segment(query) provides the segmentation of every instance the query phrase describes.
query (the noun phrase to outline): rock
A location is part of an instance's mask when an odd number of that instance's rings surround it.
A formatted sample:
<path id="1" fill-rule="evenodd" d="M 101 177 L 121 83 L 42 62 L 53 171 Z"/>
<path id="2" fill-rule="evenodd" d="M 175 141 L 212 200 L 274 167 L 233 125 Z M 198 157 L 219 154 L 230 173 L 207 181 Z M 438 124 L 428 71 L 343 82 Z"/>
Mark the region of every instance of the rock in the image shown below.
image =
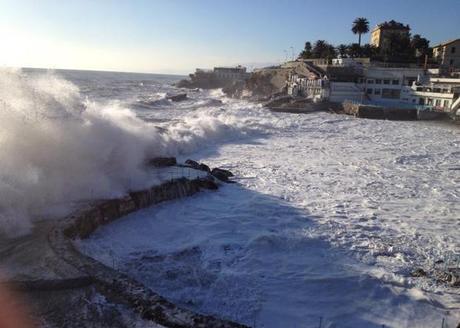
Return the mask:
<path id="1" fill-rule="evenodd" d="M 148 161 L 148 165 L 150 165 L 156 167 L 166 167 L 173 166 L 177 164 L 176 158 L 174 157 L 156 157 L 158 158 L 153 158 Z"/>
<path id="2" fill-rule="evenodd" d="M 211 175 L 213 176 L 219 180 L 225 182 L 230 183 L 229 177 L 233 177 L 233 173 L 227 170 L 222 169 L 218 168 L 214 168 L 213 170 L 212 168 Z"/>
<path id="3" fill-rule="evenodd" d="M 412 272 L 411 271 L 411 276 L 414 277 L 423 277 L 427 276 L 427 274 L 423 269 L 419 268 L 417 269 Z"/>
<path id="4" fill-rule="evenodd" d="M 197 162 L 193 160 L 189 159 L 188 158 L 185 162 L 185 164 L 191 167 L 191 168 L 198 169 L 200 164 Z"/>
<path id="5" fill-rule="evenodd" d="M 207 172 L 211 172 L 210 167 L 205 164 L 196 162 L 196 161 L 189 159 L 188 158 L 185 162 L 185 164 L 194 169 Z"/>
<path id="6" fill-rule="evenodd" d="M 213 178 L 209 179 L 205 178 L 205 179 L 198 179 L 199 187 L 202 188 L 210 190 L 216 190 L 218 189 L 218 185 L 211 179 Z"/>
<path id="7" fill-rule="evenodd" d="M 223 174 L 228 177 L 233 177 L 234 175 L 231 171 L 223 169 L 218 168 L 214 168 L 211 172 L 212 174 L 216 172 L 219 172 Z"/>
<path id="8" fill-rule="evenodd" d="M 448 271 L 450 275 L 450 282 L 451 286 L 456 287 L 460 287 L 460 268 L 449 268 Z"/>
<path id="9" fill-rule="evenodd" d="M 198 168 L 199 170 L 207 172 L 211 172 L 210 168 L 206 164 L 200 163 Z"/>
<path id="10" fill-rule="evenodd" d="M 169 96 L 168 96 L 165 98 L 174 102 L 177 102 L 187 100 L 187 94 L 185 93 L 183 93 L 181 94 Z"/>
<path id="11" fill-rule="evenodd" d="M 438 282 L 446 283 L 452 286 L 453 287 L 460 287 L 460 268 L 449 268 L 445 271 L 438 271 L 435 273 L 435 277 Z"/>

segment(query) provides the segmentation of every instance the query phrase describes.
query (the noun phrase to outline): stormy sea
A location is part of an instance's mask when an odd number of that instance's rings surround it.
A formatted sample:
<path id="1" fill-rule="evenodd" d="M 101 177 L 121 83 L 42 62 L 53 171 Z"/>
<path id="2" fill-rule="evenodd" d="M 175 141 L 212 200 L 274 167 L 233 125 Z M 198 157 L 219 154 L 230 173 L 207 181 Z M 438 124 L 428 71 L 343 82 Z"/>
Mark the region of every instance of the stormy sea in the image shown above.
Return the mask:
<path id="1" fill-rule="evenodd" d="M 97 230 L 89 239 L 79 241 L 78 246 L 84 253 L 128 274 L 176 304 L 198 312 L 232 320 L 255 327 L 442 327 L 452 327 L 460 321 L 460 290 L 420 271 L 460 267 L 460 129 L 442 122 L 409 122 L 368 120 L 322 112 L 307 114 L 273 113 L 255 103 L 228 98 L 219 90 L 187 90 L 173 87 L 182 76 L 84 71 L 4 70 L 0 70 L 0 234 L 11 236 L 27 234 L 38 218 L 59 217 L 77 202 L 125 195 L 128 191 L 144 188 L 152 183 L 152 176 L 144 170 L 144 159 L 160 156 L 175 156 L 180 162 L 189 158 L 234 171 L 237 183 L 224 185 L 216 192 L 209 191 L 142 210 Z M 168 96 L 187 92 L 187 100 L 172 102 Z"/>

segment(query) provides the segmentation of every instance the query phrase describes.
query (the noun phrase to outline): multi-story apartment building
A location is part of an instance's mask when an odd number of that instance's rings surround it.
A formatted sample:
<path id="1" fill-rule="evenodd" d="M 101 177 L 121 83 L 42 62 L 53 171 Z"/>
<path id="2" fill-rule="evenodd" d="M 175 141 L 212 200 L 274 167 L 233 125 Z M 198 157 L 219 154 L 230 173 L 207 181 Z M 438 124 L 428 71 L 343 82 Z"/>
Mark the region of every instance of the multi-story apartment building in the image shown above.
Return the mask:
<path id="1" fill-rule="evenodd" d="M 451 40 L 440 44 L 433 47 L 433 57 L 437 60 L 439 64 L 445 67 L 449 68 L 460 69 L 460 38 L 455 40 Z"/>
<path id="2" fill-rule="evenodd" d="M 390 43 L 390 36 L 396 33 L 402 36 L 409 37 L 410 29 L 409 25 L 405 25 L 401 23 L 391 20 L 392 21 L 382 23 L 378 25 L 372 30 L 371 35 L 371 40 L 370 44 L 374 46 L 379 48 L 381 52 L 382 52 L 388 48 Z"/>

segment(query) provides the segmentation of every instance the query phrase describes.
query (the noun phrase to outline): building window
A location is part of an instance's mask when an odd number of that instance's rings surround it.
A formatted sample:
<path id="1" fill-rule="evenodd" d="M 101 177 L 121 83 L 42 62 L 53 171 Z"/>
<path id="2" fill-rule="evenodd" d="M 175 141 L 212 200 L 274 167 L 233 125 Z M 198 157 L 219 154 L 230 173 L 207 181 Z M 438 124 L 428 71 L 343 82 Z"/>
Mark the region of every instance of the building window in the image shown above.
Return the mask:
<path id="1" fill-rule="evenodd" d="M 394 85 L 399 85 L 399 80 L 393 80 L 392 83 Z"/>
<path id="2" fill-rule="evenodd" d="M 424 98 L 419 98 L 419 105 L 424 105 L 425 103 Z"/>
<path id="3" fill-rule="evenodd" d="M 450 61 L 450 65 L 454 65 L 454 59 L 451 59 Z"/>
<path id="4" fill-rule="evenodd" d="M 391 99 L 399 99 L 400 97 L 400 93 L 401 93 L 399 89 L 382 89 L 382 98 Z"/>
<path id="5" fill-rule="evenodd" d="M 374 84 L 374 80 L 370 79 L 366 81 L 368 82 L 366 83 L 370 84 Z"/>
<path id="6" fill-rule="evenodd" d="M 432 98 L 428 98 L 427 101 L 427 105 L 433 105 L 433 99 Z"/>
<path id="7" fill-rule="evenodd" d="M 383 80 L 383 82 L 385 85 L 389 85 L 390 84 L 390 80 Z"/>
<path id="8" fill-rule="evenodd" d="M 451 54 L 454 54 L 456 51 L 456 47 L 452 47 L 451 50 Z"/>
<path id="9" fill-rule="evenodd" d="M 381 89 L 375 89 L 374 92 L 375 95 L 380 95 L 381 93 Z"/>
<path id="10" fill-rule="evenodd" d="M 375 82 L 377 84 L 382 84 L 382 80 L 380 79 L 376 79 Z"/>
<path id="11" fill-rule="evenodd" d="M 448 108 L 449 106 L 449 101 L 448 100 L 444 100 L 443 106 L 444 108 Z"/>
<path id="12" fill-rule="evenodd" d="M 439 99 L 438 98 L 435 102 L 435 106 L 437 107 L 441 106 L 441 100 Z"/>
<path id="13" fill-rule="evenodd" d="M 372 94 L 373 93 L 373 89 L 369 88 L 369 90 L 368 88 L 366 92 L 368 93 L 366 94 Z"/>

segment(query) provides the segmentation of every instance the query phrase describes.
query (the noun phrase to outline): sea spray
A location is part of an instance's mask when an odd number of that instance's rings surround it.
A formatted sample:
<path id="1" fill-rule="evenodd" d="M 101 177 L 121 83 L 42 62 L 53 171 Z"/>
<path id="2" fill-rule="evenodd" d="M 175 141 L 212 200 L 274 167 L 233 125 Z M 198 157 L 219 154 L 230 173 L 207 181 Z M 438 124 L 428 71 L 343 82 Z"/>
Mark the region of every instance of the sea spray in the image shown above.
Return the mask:
<path id="1" fill-rule="evenodd" d="M 178 121 L 172 122 L 162 129 L 141 119 L 123 103 L 114 101 L 103 103 L 90 100 L 82 96 L 77 86 L 51 72 L 33 75 L 27 74 L 20 70 L 2 69 L 0 76 L 0 234 L 17 235 L 29 232 L 34 219 L 44 215 L 52 206 L 69 204 L 76 201 L 120 196 L 129 190 L 146 187 L 146 183 L 152 183 L 152 178 L 143 165 L 146 158 L 154 156 L 188 154 L 211 143 L 245 136 L 248 132 L 261 131 L 266 128 L 264 121 L 247 112 L 239 116 L 240 107 L 248 104 L 236 104 L 231 112 L 206 108 L 200 109 Z M 221 96 L 219 91 L 215 91 L 216 96 Z"/>

